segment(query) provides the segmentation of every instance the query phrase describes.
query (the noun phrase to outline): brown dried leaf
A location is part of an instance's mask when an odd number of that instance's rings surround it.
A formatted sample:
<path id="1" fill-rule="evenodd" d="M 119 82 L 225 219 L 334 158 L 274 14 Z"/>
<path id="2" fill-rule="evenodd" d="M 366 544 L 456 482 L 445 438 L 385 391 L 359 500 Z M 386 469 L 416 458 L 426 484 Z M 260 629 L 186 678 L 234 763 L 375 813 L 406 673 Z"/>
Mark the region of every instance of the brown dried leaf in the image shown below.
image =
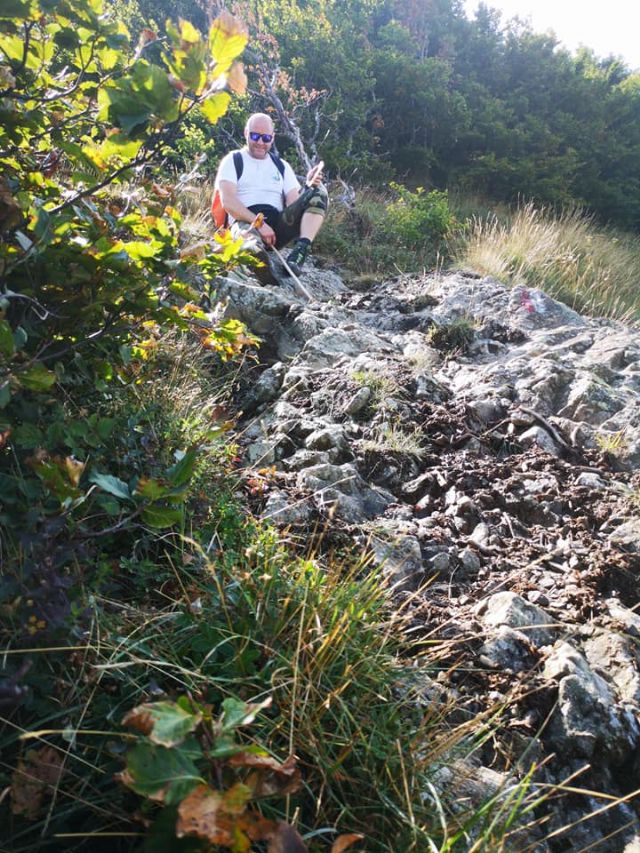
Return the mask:
<path id="1" fill-rule="evenodd" d="M 282 764 L 269 756 L 242 752 L 228 758 L 228 762 L 231 766 L 248 768 L 252 770 L 245 782 L 251 789 L 255 798 L 294 793 L 300 789 L 302 783 L 300 770 L 297 766 L 295 757 L 291 756 Z"/>
<path id="2" fill-rule="evenodd" d="M 232 848 L 239 853 L 251 850 L 251 842 L 265 839 L 271 837 L 276 828 L 275 824 L 257 813 L 246 809 L 246 804 L 252 792 L 245 786 L 239 783 L 224 793 L 212 789 L 205 785 L 198 786 L 182 801 L 178 809 L 178 820 L 176 826 L 176 837 L 193 836 L 204 839 L 210 843 Z"/>
<path id="3" fill-rule="evenodd" d="M 244 66 L 242 62 L 235 62 L 227 76 L 227 85 L 230 90 L 236 94 L 240 95 L 244 95 L 246 92 L 248 84 L 248 79 L 244 70 Z"/>
<path id="4" fill-rule="evenodd" d="M 298 832 L 290 825 L 282 821 L 278 822 L 275 832 L 271 837 L 268 847 L 267 853 L 307 853 L 308 849 Z"/>
<path id="5" fill-rule="evenodd" d="M 363 840 L 364 836 L 359 833 L 353 833 L 349 834 L 344 834 L 337 837 L 332 846 L 331 853 L 342 853 L 357 842 Z"/>
<path id="6" fill-rule="evenodd" d="M 231 36 L 246 32 L 246 28 L 241 20 L 233 15 L 228 11 L 223 9 L 215 21 L 224 35 Z"/>
<path id="7" fill-rule="evenodd" d="M 131 710 L 123 717 L 122 724 L 131 728 L 145 735 L 149 735 L 153 731 L 154 721 L 148 706 L 143 704 Z"/>
<path id="8" fill-rule="evenodd" d="M 176 824 L 176 837 L 193 836 L 207 840 L 212 843 L 228 846 L 233 842 L 233 822 L 222 813 L 223 798 L 221 793 L 213 790 L 205 785 L 200 785 L 181 801 L 178 810 L 178 820 Z"/>
<path id="9" fill-rule="evenodd" d="M 46 746 L 39 750 L 29 750 L 26 754 L 24 759 L 20 760 L 12 778 L 11 790 L 12 810 L 13 814 L 20 815 L 32 820 L 36 819 L 48 793 L 57 785 L 62 774 L 63 756 L 55 748 Z"/>

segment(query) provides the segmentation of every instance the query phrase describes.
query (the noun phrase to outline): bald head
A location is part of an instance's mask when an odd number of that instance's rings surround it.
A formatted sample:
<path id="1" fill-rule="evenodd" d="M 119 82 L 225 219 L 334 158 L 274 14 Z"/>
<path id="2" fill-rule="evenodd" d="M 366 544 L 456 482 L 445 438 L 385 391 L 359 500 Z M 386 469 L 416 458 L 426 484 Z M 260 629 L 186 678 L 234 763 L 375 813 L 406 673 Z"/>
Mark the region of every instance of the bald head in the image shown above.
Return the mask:
<path id="1" fill-rule="evenodd" d="M 271 117 L 264 113 L 255 113 L 248 118 L 245 128 L 245 139 L 248 151 L 251 156 L 256 159 L 262 160 L 266 159 L 273 144 L 274 134 L 274 126 Z"/>
<path id="2" fill-rule="evenodd" d="M 251 131 L 264 132 L 273 134 L 274 130 L 273 122 L 270 116 L 264 113 L 254 113 L 247 120 L 244 131 L 245 136 Z"/>

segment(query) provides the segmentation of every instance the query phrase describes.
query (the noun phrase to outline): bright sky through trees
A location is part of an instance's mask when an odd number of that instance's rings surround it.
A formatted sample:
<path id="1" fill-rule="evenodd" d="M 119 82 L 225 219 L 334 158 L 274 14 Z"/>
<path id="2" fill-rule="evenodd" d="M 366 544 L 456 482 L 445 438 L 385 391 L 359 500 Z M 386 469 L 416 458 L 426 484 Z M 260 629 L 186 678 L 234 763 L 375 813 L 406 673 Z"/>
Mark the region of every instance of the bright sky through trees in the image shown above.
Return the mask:
<path id="1" fill-rule="evenodd" d="M 503 21 L 515 16 L 529 19 L 536 31 L 553 30 L 561 42 L 572 51 L 582 45 L 592 48 L 599 57 L 611 55 L 622 56 L 631 69 L 640 69 L 640 41 L 638 34 L 640 27 L 640 4 L 626 0 L 609 0 L 606 4 L 591 2 L 587 0 L 486 0 L 486 4 L 503 12 Z M 479 4 L 479 0 L 465 0 L 465 10 L 471 18 Z"/>

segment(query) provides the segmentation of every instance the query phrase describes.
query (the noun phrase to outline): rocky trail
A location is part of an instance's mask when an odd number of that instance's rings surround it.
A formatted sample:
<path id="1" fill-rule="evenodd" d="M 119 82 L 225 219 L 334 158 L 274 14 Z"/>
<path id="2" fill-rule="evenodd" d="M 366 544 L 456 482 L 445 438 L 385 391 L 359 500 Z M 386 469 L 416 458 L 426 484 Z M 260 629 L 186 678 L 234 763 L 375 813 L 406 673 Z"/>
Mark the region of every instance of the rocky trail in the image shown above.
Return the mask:
<path id="1" fill-rule="evenodd" d="M 537 290 L 518 287 L 508 290 L 495 281 L 457 272 L 349 286 L 332 270 L 310 269 L 303 281 L 316 300 L 310 303 L 297 296 L 291 283 L 267 289 L 236 273 L 221 281 L 218 291 L 227 315 L 241 319 L 261 338 L 260 363 L 240 377 L 241 442 L 248 471 L 246 488 L 256 512 L 305 542 L 319 529 L 326 549 L 357 546 L 367 552 L 388 578 L 413 640 L 439 643 L 441 672 L 424 677 L 425 702 L 443 703 L 456 721 L 505 707 L 496 735 L 453 768 L 440 770 L 436 785 L 460 798 L 479 802 L 509 783 L 511 770 L 538 762 L 535 785 L 562 784 L 604 793 L 610 798 L 567 793 L 541 805 L 508 849 L 546 851 L 638 851 L 640 845 L 640 705 L 640 479 L 640 334 L 618 323 L 581 316 Z"/>

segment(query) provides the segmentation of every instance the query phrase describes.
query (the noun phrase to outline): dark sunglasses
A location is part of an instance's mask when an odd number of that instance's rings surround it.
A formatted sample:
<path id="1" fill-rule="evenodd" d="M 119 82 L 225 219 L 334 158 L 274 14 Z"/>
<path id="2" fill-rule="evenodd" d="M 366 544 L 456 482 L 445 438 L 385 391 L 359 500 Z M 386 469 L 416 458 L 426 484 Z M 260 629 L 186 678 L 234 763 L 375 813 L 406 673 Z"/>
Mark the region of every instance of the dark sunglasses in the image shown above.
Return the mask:
<path id="1" fill-rule="evenodd" d="M 261 140 L 265 143 L 270 143 L 273 139 L 273 135 L 267 133 L 249 132 L 249 137 L 252 141 L 256 142 Z"/>

